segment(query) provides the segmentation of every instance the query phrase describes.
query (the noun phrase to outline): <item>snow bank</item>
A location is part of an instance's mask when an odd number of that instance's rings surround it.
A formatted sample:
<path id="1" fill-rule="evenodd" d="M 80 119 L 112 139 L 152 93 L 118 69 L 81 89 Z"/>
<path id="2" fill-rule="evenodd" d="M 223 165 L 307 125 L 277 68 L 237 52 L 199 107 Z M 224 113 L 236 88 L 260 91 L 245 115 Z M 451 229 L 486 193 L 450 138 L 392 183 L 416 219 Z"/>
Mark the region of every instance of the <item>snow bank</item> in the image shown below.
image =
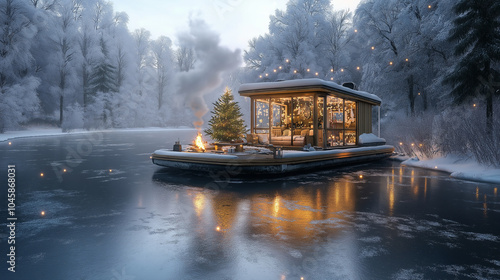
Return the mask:
<path id="1" fill-rule="evenodd" d="M 421 161 L 415 158 L 412 158 L 402 162 L 402 165 L 436 170 L 450 173 L 450 177 L 459 179 L 482 182 L 489 183 L 500 184 L 500 169 L 482 166 L 474 160 L 456 156 L 449 156 Z"/>
<path id="2" fill-rule="evenodd" d="M 385 145 L 386 141 L 384 138 L 380 138 L 375 135 L 371 133 L 370 134 L 364 133 L 359 136 L 359 144 L 365 145 L 367 144 L 384 143 Z"/>
<path id="3" fill-rule="evenodd" d="M 21 131 L 8 131 L 0 135 L 0 142 L 18 138 L 36 137 L 65 135 L 74 134 L 86 133 L 105 132 L 146 132 L 157 131 L 180 130 L 194 130 L 196 129 L 187 127 L 173 128 L 168 128 L 150 127 L 148 128 L 132 128 L 116 129 L 104 130 L 90 131 L 82 129 L 77 130 L 73 130 L 70 132 L 64 132 L 59 128 L 43 128 L 29 129 Z"/>
<path id="4" fill-rule="evenodd" d="M 252 83 L 242 84 L 239 89 L 238 92 L 253 91 L 267 89 L 285 88 L 292 87 L 322 86 L 325 86 L 344 93 L 365 98 L 377 103 L 381 103 L 382 101 L 379 97 L 373 94 L 367 92 L 354 90 L 349 88 L 345 87 L 333 82 L 327 81 L 317 78 L 312 78 L 310 79 L 302 79 L 290 80 L 278 82 L 270 82 Z"/>

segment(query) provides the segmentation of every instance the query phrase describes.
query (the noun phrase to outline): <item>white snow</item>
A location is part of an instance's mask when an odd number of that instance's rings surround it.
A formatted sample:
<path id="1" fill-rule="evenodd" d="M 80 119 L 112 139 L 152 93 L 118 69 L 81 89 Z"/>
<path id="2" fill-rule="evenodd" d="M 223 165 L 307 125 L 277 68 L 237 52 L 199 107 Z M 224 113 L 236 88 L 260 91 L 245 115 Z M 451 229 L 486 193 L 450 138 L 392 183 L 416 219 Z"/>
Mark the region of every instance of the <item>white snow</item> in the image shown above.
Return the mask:
<path id="1" fill-rule="evenodd" d="M 375 135 L 371 133 L 370 134 L 364 133 L 359 136 L 359 144 L 363 144 L 378 143 L 386 143 L 386 141 L 384 138 L 380 138 Z"/>
<path id="2" fill-rule="evenodd" d="M 421 161 L 415 158 L 412 158 L 402 162 L 402 165 L 436 170 L 450 173 L 450 177 L 459 179 L 489 183 L 500 184 L 500 169 L 496 168 L 483 166 L 471 159 L 467 159 L 457 156 L 448 156 L 426 160 Z"/>
<path id="3" fill-rule="evenodd" d="M 33 128 L 25 130 L 19 131 L 8 131 L 4 133 L 0 134 L 0 142 L 1 142 L 18 138 L 36 137 L 47 136 L 69 135 L 74 134 L 88 133 L 103 132 L 144 132 L 158 131 L 179 130 L 194 130 L 196 129 L 187 127 L 173 128 L 167 128 L 151 127 L 146 128 L 132 128 L 120 129 L 98 130 L 93 130 L 89 131 L 83 129 L 73 130 L 70 132 L 64 132 L 59 128 Z"/>
<path id="4" fill-rule="evenodd" d="M 382 101 L 379 97 L 373 94 L 367 92 L 354 90 L 340 85 L 336 83 L 316 78 L 312 78 L 310 79 L 304 79 L 290 80 L 278 82 L 272 82 L 252 83 L 242 84 L 239 89 L 239 92 L 259 90 L 268 89 L 272 89 L 292 87 L 311 86 L 324 86 L 329 87 L 340 92 L 349 94 L 353 96 L 360 97 L 370 100 L 376 103 L 381 103 Z"/>

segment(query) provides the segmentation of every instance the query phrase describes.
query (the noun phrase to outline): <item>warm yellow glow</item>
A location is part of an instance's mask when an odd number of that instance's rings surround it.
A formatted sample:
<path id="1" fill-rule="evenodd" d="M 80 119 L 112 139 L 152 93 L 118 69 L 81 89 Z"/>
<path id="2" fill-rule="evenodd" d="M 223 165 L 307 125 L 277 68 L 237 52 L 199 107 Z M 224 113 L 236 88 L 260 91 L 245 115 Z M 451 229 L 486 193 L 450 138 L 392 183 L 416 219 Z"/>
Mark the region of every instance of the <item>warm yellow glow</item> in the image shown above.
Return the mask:
<path id="1" fill-rule="evenodd" d="M 279 66 L 279 69 L 282 69 L 282 66 Z"/>
<path id="2" fill-rule="evenodd" d="M 266 73 L 265 76 L 268 77 L 268 73 Z"/>
<path id="3" fill-rule="evenodd" d="M 198 217 L 200 217 L 203 211 L 205 204 L 205 195 L 202 193 L 196 193 L 196 194 L 194 198 L 194 204 L 196 213 Z"/>
<path id="4" fill-rule="evenodd" d="M 262 75 L 259 75 L 259 78 L 262 78 Z"/>
<path id="5" fill-rule="evenodd" d="M 320 74 L 317 72 L 314 74 L 317 76 Z"/>
<path id="6" fill-rule="evenodd" d="M 67 172 L 67 169 L 63 169 L 63 172 Z"/>
<path id="7" fill-rule="evenodd" d="M 497 196 L 497 188 L 494 188 L 494 196 Z"/>
<path id="8" fill-rule="evenodd" d="M 428 8 L 431 9 L 432 7 L 432 5 L 428 5 Z"/>
<path id="9" fill-rule="evenodd" d="M 13 142 L 8 142 L 8 145 L 11 145 L 12 143 Z"/>
<path id="10" fill-rule="evenodd" d="M 198 133 L 197 138 L 196 136 L 195 144 L 198 149 L 202 151 L 205 151 L 205 147 L 202 141 L 202 137 L 201 133 Z"/>
<path id="11" fill-rule="evenodd" d="M 335 79 L 332 77 L 331 80 L 332 81 Z"/>
<path id="12" fill-rule="evenodd" d="M 376 48 L 373 46 L 370 48 L 373 50 Z"/>
<path id="13" fill-rule="evenodd" d="M 287 64 L 289 61 L 289 59 L 284 60 L 286 61 Z"/>
<path id="14" fill-rule="evenodd" d="M 216 228 L 216 232 L 217 230 L 218 232 L 222 230 L 221 229 L 220 226 L 217 226 Z"/>
<path id="15" fill-rule="evenodd" d="M 423 144 L 419 144 L 419 147 L 423 147 Z"/>
<path id="16" fill-rule="evenodd" d="M 413 143 L 411 144 L 412 148 L 415 144 Z"/>
<path id="17" fill-rule="evenodd" d="M 407 62 L 410 60 L 407 58 L 404 60 Z"/>
<path id="18" fill-rule="evenodd" d="M 277 70 L 276 69 L 273 70 L 276 74 Z"/>
<path id="19" fill-rule="evenodd" d="M 438 169 L 438 166 L 433 167 L 436 169 Z"/>
<path id="20" fill-rule="evenodd" d="M 360 67 L 359 66 L 355 69 L 360 70 Z"/>
<path id="21" fill-rule="evenodd" d="M 401 146 L 404 144 L 401 142 L 398 144 Z"/>
<path id="22" fill-rule="evenodd" d="M 393 64 L 392 60 L 391 62 L 389 62 L 390 65 L 394 65 Z"/>
<path id="23" fill-rule="evenodd" d="M 421 94 L 419 91 L 418 95 L 420 96 Z"/>
<path id="24" fill-rule="evenodd" d="M 333 68 L 329 71 L 334 72 L 334 69 Z"/>
<path id="25" fill-rule="evenodd" d="M 394 185 L 390 185 L 392 186 L 389 186 L 389 207 L 390 215 L 394 214 L 393 213 L 395 200 Z"/>
<path id="26" fill-rule="evenodd" d="M 279 212 L 280 206 L 280 200 L 281 200 L 280 196 L 276 196 L 274 199 L 273 204 L 273 216 L 276 217 L 277 217 Z"/>
<path id="27" fill-rule="evenodd" d="M 478 105 L 474 104 L 473 103 L 473 107 L 476 107 Z"/>
<path id="28" fill-rule="evenodd" d="M 479 189 L 480 188 L 476 187 L 476 201 L 479 197 Z"/>
<path id="29" fill-rule="evenodd" d="M 309 68 L 305 71 L 310 72 L 310 69 Z"/>
<path id="30" fill-rule="evenodd" d="M 112 171 L 112 169 L 109 169 L 110 174 Z"/>
<path id="31" fill-rule="evenodd" d="M 359 178 L 362 179 L 363 179 L 363 175 L 359 175 Z"/>
<path id="32" fill-rule="evenodd" d="M 356 29 L 353 31 L 356 33 L 359 31 Z"/>
<path id="33" fill-rule="evenodd" d="M 298 73 L 297 72 L 297 70 L 294 70 L 294 74 Z"/>
<path id="34" fill-rule="evenodd" d="M 344 72 L 344 70 L 345 69 L 341 68 L 341 72 Z"/>
<path id="35" fill-rule="evenodd" d="M 150 159 L 152 159 L 152 156 L 150 156 Z"/>
<path id="36" fill-rule="evenodd" d="M 45 211 L 41 211 L 41 215 L 44 216 L 45 215 Z"/>
<path id="37" fill-rule="evenodd" d="M 44 173 L 40 173 L 40 176 L 43 177 L 44 175 Z"/>

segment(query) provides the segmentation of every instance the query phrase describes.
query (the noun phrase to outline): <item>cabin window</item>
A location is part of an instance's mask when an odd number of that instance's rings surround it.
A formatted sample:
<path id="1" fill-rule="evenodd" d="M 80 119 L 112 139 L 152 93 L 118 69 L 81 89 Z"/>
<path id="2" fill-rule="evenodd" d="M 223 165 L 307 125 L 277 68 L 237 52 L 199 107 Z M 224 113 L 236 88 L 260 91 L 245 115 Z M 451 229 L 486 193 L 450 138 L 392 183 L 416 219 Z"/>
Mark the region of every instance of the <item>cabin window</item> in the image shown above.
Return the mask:
<path id="1" fill-rule="evenodd" d="M 332 147 L 350 145 L 356 145 L 357 141 L 356 129 L 357 125 L 356 114 L 356 102 L 332 96 L 328 96 L 327 99 L 326 111 L 327 137 L 326 144 L 328 147 Z"/>
<path id="2" fill-rule="evenodd" d="M 292 97 L 286 98 L 271 98 L 272 116 L 271 139 L 271 143 L 278 146 L 292 146 L 292 129 L 291 125 L 292 121 L 292 116 L 291 112 L 292 104 Z"/>

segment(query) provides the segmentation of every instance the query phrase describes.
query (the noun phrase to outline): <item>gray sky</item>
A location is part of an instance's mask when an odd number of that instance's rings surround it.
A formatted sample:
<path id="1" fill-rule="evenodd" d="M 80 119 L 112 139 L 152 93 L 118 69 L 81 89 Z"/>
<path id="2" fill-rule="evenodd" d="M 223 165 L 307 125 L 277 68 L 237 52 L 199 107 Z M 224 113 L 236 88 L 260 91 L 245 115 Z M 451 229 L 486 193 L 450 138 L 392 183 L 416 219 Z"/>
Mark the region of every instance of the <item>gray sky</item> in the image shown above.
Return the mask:
<path id="1" fill-rule="evenodd" d="M 162 35 L 170 37 L 176 44 L 176 33 L 187 30 L 189 17 L 204 19 L 220 36 L 222 44 L 234 49 L 235 48 L 246 49 L 248 40 L 268 31 L 269 16 L 277 9 L 285 10 L 288 0 L 183 0 L 179 1 L 167 0 L 112 0 L 115 12 L 120 11 L 126 12 L 129 16 L 129 29 L 134 30 L 142 27 L 150 31 L 154 39 Z M 332 0 L 335 9 L 349 9 L 354 11 L 360 0 Z"/>

